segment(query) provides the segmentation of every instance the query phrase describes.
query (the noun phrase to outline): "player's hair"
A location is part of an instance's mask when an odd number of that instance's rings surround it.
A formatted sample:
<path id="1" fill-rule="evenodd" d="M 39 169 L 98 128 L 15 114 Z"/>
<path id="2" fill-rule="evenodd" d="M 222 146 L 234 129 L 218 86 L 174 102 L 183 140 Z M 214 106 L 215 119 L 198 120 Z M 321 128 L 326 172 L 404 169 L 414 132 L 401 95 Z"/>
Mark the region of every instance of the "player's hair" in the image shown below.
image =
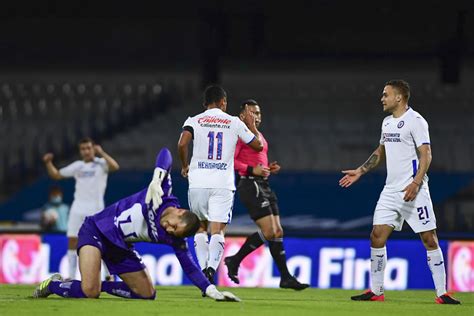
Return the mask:
<path id="1" fill-rule="evenodd" d="M 247 104 L 248 105 L 254 106 L 259 105 L 257 101 L 253 99 L 248 99 L 246 100 L 245 100 L 241 103 L 240 108 L 240 112 L 244 111 Z"/>
<path id="2" fill-rule="evenodd" d="M 408 101 L 410 97 L 410 87 L 408 83 L 408 82 L 405 81 L 400 79 L 392 79 L 394 80 L 390 80 L 384 85 L 388 86 L 387 85 L 391 86 L 397 90 L 403 97 L 405 101 Z"/>
<path id="3" fill-rule="evenodd" d="M 82 145 L 80 144 L 91 143 L 93 146 L 94 144 L 94 142 L 92 138 L 88 137 L 86 137 L 82 138 L 78 143 L 78 146 Z"/>
<path id="4" fill-rule="evenodd" d="M 185 223 L 186 227 L 183 237 L 187 237 L 195 235 L 198 230 L 200 226 L 200 222 L 196 214 L 188 210 L 182 215 L 182 221 Z"/>
<path id="5" fill-rule="evenodd" d="M 206 107 L 211 104 L 218 102 L 223 99 L 227 97 L 227 95 L 225 91 L 221 86 L 215 85 L 211 85 L 206 88 L 203 95 L 203 105 Z"/>

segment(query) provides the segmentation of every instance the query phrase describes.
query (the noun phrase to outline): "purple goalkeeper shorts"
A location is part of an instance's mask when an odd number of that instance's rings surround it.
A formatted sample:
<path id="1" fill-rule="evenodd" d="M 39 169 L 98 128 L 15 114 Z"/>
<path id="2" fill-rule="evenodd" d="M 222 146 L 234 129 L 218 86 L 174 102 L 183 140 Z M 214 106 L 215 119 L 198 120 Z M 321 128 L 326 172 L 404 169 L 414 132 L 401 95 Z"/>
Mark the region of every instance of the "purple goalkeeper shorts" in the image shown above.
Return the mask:
<path id="1" fill-rule="evenodd" d="M 81 247 L 88 245 L 93 246 L 99 249 L 103 260 L 110 272 L 110 274 L 117 275 L 125 273 L 140 271 L 145 269 L 145 266 L 141 258 L 136 251 L 132 247 L 125 249 L 114 244 L 103 235 L 97 227 L 93 219 L 89 217 L 87 217 L 82 225 L 78 235 L 78 240 L 77 253 L 79 254 Z"/>

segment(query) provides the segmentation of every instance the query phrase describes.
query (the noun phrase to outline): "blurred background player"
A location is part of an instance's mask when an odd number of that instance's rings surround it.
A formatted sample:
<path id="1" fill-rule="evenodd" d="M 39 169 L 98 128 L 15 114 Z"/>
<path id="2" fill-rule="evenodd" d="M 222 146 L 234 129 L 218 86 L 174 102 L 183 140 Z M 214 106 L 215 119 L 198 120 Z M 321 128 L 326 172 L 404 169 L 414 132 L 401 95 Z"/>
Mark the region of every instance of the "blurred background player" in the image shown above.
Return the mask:
<path id="1" fill-rule="evenodd" d="M 268 164 L 268 144 L 262 133 L 258 132 L 263 145 L 263 150 L 259 152 L 254 151 L 239 139 L 235 152 L 234 166 L 240 176 L 237 189 L 242 203 L 248 210 L 250 216 L 260 230 L 249 236 L 235 256 L 226 257 L 224 261 L 228 269 L 228 277 L 237 284 L 240 282 L 238 276 L 238 269 L 241 262 L 247 255 L 261 246 L 267 241 L 273 258 L 281 274 L 280 287 L 302 290 L 310 285 L 301 283 L 289 273 L 286 262 L 286 256 L 283 243 L 283 229 L 280 223 L 279 209 L 276 195 L 271 189 L 268 181 L 268 177 L 279 172 L 281 166 L 275 161 Z M 255 116 L 255 124 L 258 129 L 262 120 L 260 105 L 254 100 L 250 99 L 242 102 L 240 116 L 243 120 L 243 113 L 247 110 Z"/>
<path id="2" fill-rule="evenodd" d="M 384 301 L 384 273 L 387 260 L 386 242 L 393 230 L 401 231 L 405 219 L 414 232 L 419 234 L 427 252 L 427 259 L 436 290 L 436 304 L 460 304 L 460 302 L 449 295 L 446 290 L 446 275 L 443 254 L 439 246 L 436 230 L 436 220 L 429 191 L 427 174 L 432 158 L 428 125 L 425 119 L 408 105 L 410 90 L 408 83 L 402 80 L 390 80 L 385 85 L 381 100 L 384 111 L 391 114 L 382 121 L 382 131 L 379 146 L 363 165 L 354 170 L 346 170 L 342 171 L 345 175 L 339 182 L 340 186 L 345 188 L 350 186 L 362 176 L 379 165 L 382 160 L 386 159 L 387 176 L 385 185 L 376 206 L 373 219 L 373 229 L 370 236 L 371 244 L 371 289 L 360 295 L 351 297 L 352 300 L 365 301 Z"/>
<path id="3" fill-rule="evenodd" d="M 48 231 L 66 233 L 67 231 L 67 226 L 70 207 L 63 202 L 63 192 L 59 186 L 54 186 L 49 190 L 49 195 L 48 202 L 42 207 L 41 216 L 41 226 L 44 231 Z"/>
<path id="4" fill-rule="evenodd" d="M 178 145 L 178 150 L 182 168 L 181 174 L 189 179 L 189 191 L 188 196 L 190 209 L 198 216 L 201 223 L 201 227 L 195 237 L 195 249 L 199 264 L 212 283 L 215 273 L 223 255 L 225 242 L 224 236 L 226 225 L 231 221 L 235 190 L 234 169 L 234 154 L 238 138 L 255 150 L 260 152 L 263 148 L 255 122 L 255 117 L 248 109 L 241 115 L 248 127 L 237 117 L 231 116 L 226 113 L 227 105 L 227 95 L 223 88 L 218 86 L 209 86 L 204 93 L 204 106 L 206 110 L 202 113 L 189 118 L 185 121 Z M 193 151 L 190 164 L 188 160 L 188 146 L 193 141 Z M 208 238 L 208 225 L 210 227 L 211 239 Z"/>
<path id="5" fill-rule="evenodd" d="M 71 206 L 69 217 L 67 232 L 68 242 L 69 278 L 75 279 L 77 267 L 77 238 L 79 230 L 86 216 L 93 215 L 104 208 L 104 198 L 107 182 L 108 173 L 119 170 L 119 164 L 98 145 L 95 145 L 92 139 L 88 138 L 84 138 L 78 143 L 81 160 L 78 160 L 58 170 L 52 162 L 54 155 L 50 153 L 45 154 L 43 158 L 48 174 L 52 179 L 57 180 L 73 177 L 75 180 L 75 187 L 74 200 Z M 98 158 L 96 154 L 102 157 Z"/>
<path id="6" fill-rule="evenodd" d="M 194 235 L 200 225 L 199 220 L 194 213 L 180 208 L 178 199 L 171 194 L 172 186 L 170 172 L 172 164 L 172 156 L 168 149 L 164 148 L 159 153 L 156 159 L 154 176 L 148 188 L 118 201 L 93 216 L 87 217 L 79 232 L 79 241 L 78 246 L 81 281 L 76 280 L 64 281 L 59 274 L 55 274 L 40 284 L 33 293 L 34 298 L 44 298 L 52 294 L 72 298 L 98 298 L 101 292 L 106 292 L 112 295 L 132 299 L 155 299 L 156 293 L 151 278 L 142 260 L 131 244 L 137 242 L 149 242 L 170 245 L 173 249 L 187 277 L 207 296 L 218 301 L 240 301 L 231 293 L 218 291 L 215 286 L 211 284 L 196 264 L 188 248 L 186 237 Z M 114 275 L 119 275 L 122 281 L 118 282 L 100 282 L 100 271 L 101 257 Z"/>

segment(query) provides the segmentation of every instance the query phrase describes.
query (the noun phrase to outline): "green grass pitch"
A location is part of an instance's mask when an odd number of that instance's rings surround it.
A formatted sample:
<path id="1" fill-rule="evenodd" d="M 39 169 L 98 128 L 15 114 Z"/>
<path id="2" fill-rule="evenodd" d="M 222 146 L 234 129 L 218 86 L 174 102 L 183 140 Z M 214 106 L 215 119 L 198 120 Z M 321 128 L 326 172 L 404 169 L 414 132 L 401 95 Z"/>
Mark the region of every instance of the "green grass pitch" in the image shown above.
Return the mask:
<path id="1" fill-rule="evenodd" d="M 45 299 L 34 299 L 31 296 L 34 286 L 0 285 L 0 315 L 77 315 L 88 316 L 117 315 L 137 316 L 142 315 L 204 315 L 208 316 L 225 315 L 283 315 L 287 316 L 316 315 L 359 315 L 368 316 L 373 315 L 382 316 L 389 315 L 406 316 L 410 315 L 425 316 L 450 316 L 461 315 L 465 316 L 474 315 L 474 293 L 457 293 L 455 296 L 462 301 L 462 306 L 451 306 L 434 304 L 434 291 L 387 291 L 385 302 L 352 302 L 349 297 L 361 291 L 338 290 L 334 289 L 328 290 L 310 289 L 300 292 L 278 289 L 246 288 L 234 288 L 228 289 L 241 298 L 243 302 L 237 303 L 215 302 L 207 298 L 202 298 L 199 291 L 195 288 L 190 286 L 168 287 L 157 287 L 157 299 L 153 301 L 133 300 L 118 298 L 103 293 L 99 299 L 66 299 L 53 295 Z"/>

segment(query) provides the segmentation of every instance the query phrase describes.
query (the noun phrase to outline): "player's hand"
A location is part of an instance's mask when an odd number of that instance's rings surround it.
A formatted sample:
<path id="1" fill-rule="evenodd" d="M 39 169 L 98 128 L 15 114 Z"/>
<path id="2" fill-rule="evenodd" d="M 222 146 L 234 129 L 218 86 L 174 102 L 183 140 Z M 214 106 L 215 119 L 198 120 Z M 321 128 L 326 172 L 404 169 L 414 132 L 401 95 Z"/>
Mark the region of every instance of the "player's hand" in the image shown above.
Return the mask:
<path id="1" fill-rule="evenodd" d="M 339 185 L 344 188 L 351 186 L 354 183 L 359 180 L 359 179 L 362 175 L 362 173 L 360 169 L 356 169 L 354 170 L 343 170 L 342 173 L 346 175 L 345 176 L 339 180 Z"/>
<path id="2" fill-rule="evenodd" d="M 255 166 L 252 171 L 254 176 L 268 177 L 270 174 L 270 170 L 268 167 L 264 167 L 262 164 L 258 164 L 260 165 Z"/>
<path id="3" fill-rule="evenodd" d="M 51 153 L 46 153 L 43 157 L 43 159 L 44 163 L 48 163 L 52 161 L 54 157 L 55 156 Z"/>
<path id="4" fill-rule="evenodd" d="M 281 167 L 277 162 L 278 161 L 275 161 L 269 164 L 270 173 L 275 174 L 276 174 L 280 171 Z"/>
<path id="5" fill-rule="evenodd" d="M 101 156 L 102 156 L 104 152 L 103 148 L 99 145 L 95 144 L 97 145 L 94 145 L 94 147 L 95 153 Z"/>
<path id="6" fill-rule="evenodd" d="M 152 207 L 155 212 L 162 203 L 162 197 L 164 194 L 162 187 L 162 183 L 164 178 L 166 177 L 167 171 L 160 168 L 155 168 L 154 174 L 153 178 L 148 187 L 145 199 L 146 204 L 152 202 L 153 206 Z"/>
<path id="7" fill-rule="evenodd" d="M 189 169 L 189 165 L 187 166 L 182 168 L 181 171 L 181 175 L 185 178 L 189 177 L 188 176 Z"/>
<path id="8" fill-rule="evenodd" d="M 405 192 L 404 199 L 404 201 L 408 202 L 411 201 L 415 200 L 416 197 L 419 191 L 420 187 L 417 183 L 413 182 L 404 188 L 403 192 Z"/>
<path id="9" fill-rule="evenodd" d="M 248 106 L 246 106 L 244 111 L 243 112 L 240 117 L 250 130 L 255 130 L 256 128 L 256 117 L 254 113 L 249 110 Z"/>
<path id="10" fill-rule="evenodd" d="M 207 287 L 205 292 L 206 296 L 217 301 L 229 301 L 238 302 L 241 300 L 233 294 L 229 292 L 222 292 L 218 291 L 216 287 L 212 284 Z"/>

